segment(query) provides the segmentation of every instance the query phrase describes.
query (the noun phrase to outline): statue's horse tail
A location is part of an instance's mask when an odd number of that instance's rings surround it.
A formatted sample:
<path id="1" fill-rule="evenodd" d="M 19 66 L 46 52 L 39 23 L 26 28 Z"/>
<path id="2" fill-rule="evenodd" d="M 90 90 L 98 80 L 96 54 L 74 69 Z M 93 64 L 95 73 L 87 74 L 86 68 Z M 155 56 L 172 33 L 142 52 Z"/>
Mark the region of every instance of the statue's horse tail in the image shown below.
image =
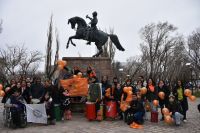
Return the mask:
<path id="1" fill-rule="evenodd" d="M 125 51 L 125 50 L 121 45 L 117 36 L 118 35 L 110 34 L 109 35 L 109 36 L 111 40 L 117 48 L 118 50 Z"/>

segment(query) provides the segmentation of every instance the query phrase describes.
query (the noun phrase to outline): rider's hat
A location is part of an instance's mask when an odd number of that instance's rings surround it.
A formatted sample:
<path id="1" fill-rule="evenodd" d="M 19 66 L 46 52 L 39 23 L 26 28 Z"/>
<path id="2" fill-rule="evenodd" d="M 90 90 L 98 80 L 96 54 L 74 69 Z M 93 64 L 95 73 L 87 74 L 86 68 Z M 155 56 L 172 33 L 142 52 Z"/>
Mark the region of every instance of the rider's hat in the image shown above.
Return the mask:
<path id="1" fill-rule="evenodd" d="M 97 12 L 95 10 L 92 14 L 93 16 L 97 16 Z"/>

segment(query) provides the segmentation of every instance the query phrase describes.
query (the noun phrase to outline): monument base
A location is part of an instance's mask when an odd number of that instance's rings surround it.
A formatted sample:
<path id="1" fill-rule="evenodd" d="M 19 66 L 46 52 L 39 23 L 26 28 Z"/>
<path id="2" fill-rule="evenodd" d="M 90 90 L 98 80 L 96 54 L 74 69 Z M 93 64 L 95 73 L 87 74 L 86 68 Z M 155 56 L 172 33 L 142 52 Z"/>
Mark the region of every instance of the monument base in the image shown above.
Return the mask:
<path id="1" fill-rule="evenodd" d="M 82 73 L 86 73 L 87 67 L 89 66 L 93 67 L 96 73 L 98 79 L 101 80 L 101 77 L 105 75 L 111 80 L 112 76 L 113 78 L 113 73 L 111 63 L 111 59 L 107 57 L 64 57 L 61 59 L 67 61 L 67 65 L 72 68 L 76 66 L 78 66 L 80 70 Z"/>

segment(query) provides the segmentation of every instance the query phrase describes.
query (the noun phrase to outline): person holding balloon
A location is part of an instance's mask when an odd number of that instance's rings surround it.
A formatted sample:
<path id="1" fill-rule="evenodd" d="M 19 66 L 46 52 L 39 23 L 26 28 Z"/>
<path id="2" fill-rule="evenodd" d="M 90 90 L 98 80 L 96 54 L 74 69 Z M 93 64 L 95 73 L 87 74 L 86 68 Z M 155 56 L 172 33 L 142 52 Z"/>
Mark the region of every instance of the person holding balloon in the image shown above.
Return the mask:
<path id="1" fill-rule="evenodd" d="M 182 82 L 179 80 L 178 79 L 177 84 L 173 90 L 173 94 L 178 102 L 179 102 L 183 110 L 183 114 L 184 118 L 183 117 L 184 122 L 187 122 L 186 117 L 186 113 L 188 109 L 188 104 L 187 97 L 184 93 L 185 89 Z"/>
<path id="2" fill-rule="evenodd" d="M 128 77 L 125 81 L 125 83 L 122 88 L 123 88 L 122 92 L 121 101 L 125 101 L 126 103 L 130 104 L 130 103 L 132 100 L 132 94 L 136 94 L 136 90 L 135 89 L 131 83 L 132 83 L 132 79 L 131 79 Z M 127 122 L 127 118 L 126 120 L 127 116 L 127 112 L 128 114 L 127 110 L 123 112 L 123 117 L 125 122 Z"/>
<path id="3" fill-rule="evenodd" d="M 153 112 L 157 111 L 157 106 L 158 100 L 156 103 L 155 99 L 156 101 L 158 97 L 157 96 L 157 88 L 156 88 L 154 83 L 152 79 L 150 78 L 148 81 L 147 87 L 147 91 L 146 98 L 150 104 L 151 106 L 151 111 Z"/>
<path id="4" fill-rule="evenodd" d="M 184 114 L 183 116 L 184 110 L 182 108 L 181 104 L 179 102 L 175 97 L 174 95 L 170 95 L 169 98 L 169 107 L 168 105 L 169 111 L 170 113 L 167 115 L 172 115 L 172 117 L 176 125 L 179 126 L 181 124 L 181 120 L 183 120 L 184 116 Z M 172 123 L 172 120 L 171 121 Z"/>
<path id="5" fill-rule="evenodd" d="M 162 110 L 164 107 L 168 107 L 169 101 L 169 99 L 170 91 L 166 85 L 165 85 L 163 80 L 160 80 L 157 87 L 158 93 L 158 97 L 159 103 L 161 110 L 162 116 L 161 121 L 164 120 L 164 113 L 163 115 Z"/>
<path id="6" fill-rule="evenodd" d="M 128 118 L 129 118 L 127 122 L 128 125 L 129 123 L 129 125 L 134 122 L 134 123 L 139 124 L 143 124 L 144 120 L 143 121 L 143 117 L 145 113 L 144 107 L 142 102 L 138 95 L 140 94 L 133 94 L 132 96 L 132 100 L 130 104 L 128 111 L 127 109 L 128 113 Z"/>

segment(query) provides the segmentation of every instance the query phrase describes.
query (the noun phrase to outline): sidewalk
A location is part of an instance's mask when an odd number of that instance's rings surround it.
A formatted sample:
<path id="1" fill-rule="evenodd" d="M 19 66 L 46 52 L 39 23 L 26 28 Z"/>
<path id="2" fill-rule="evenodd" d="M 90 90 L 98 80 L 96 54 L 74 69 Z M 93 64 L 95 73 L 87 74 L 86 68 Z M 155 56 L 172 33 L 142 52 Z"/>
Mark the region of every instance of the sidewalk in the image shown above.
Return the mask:
<path id="1" fill-rule="evenodd" d="M 104 121 L 100 122 L 94 121 L 89 122 L 84 118 L 83 114 L 75 114 L 73 115 L 73 119 L 71 121 L 57 122 L 56 125 L 48 126 L 41 125 L 35 124 L 29 124 L 27 128 L 14 130 L 12 129 L 4 128 L 1 123 L 2 123 L 2 111 L 3 107 L 1 103 L 0 106 L 0 118 L 1 116 L 0 122 L 1 120 L 0 127 L 0 132 L 3 133 L 135 133 L 133 132 L 142 133 L 144 132 L 149 133 L 195 133 L 200 133 L 200 114 L 197 109 L 197 104 L 200 103 L 200 99 L 197 99 L 196 102 L 189 102 L 189 109 L 187 113 L 187 118 L 188 122 L 187 123 L 183 123 L 181 126 L 177 127 L 172 125 L 168 125 L 163 122 L 156 123 L 152 123 L 148 121 L 145 121 L 143 129 L 133 129 L 131 128 L 126 124 L 122 121 L 117 120 L 115 121 Z"/>

